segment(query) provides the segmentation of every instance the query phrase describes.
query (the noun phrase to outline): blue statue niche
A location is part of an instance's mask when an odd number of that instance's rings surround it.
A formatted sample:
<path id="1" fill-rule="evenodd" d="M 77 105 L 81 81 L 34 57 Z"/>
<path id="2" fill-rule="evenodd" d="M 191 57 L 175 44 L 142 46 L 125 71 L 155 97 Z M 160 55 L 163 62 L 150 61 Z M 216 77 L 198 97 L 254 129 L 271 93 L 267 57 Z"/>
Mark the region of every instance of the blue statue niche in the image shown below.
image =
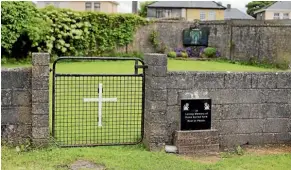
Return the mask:
<path id="1" fill-rule="evenodd" d="M 188 28 L 183 30 L 183 45 L 186 46 L 208 46 L 209 28 L 205 27 L 200 29 L 198 28 Z"/>
<path id="2" fill-rule="evenodd" d="M 199 29 L 193 29 L 188 33 L 190 33 L 191 41 L 190 43 L 195 45 L 202 44 L 198 41 L 200 41 L 202 37 L 202 31 Z"/>

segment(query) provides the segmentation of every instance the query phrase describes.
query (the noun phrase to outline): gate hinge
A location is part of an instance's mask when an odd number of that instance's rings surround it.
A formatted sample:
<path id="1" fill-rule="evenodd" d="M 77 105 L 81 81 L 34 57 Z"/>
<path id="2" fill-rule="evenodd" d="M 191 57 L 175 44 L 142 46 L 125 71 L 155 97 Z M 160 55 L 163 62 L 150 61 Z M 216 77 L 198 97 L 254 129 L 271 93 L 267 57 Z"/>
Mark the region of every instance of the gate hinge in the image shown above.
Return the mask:
<path id="1" fill-rule="evenodd" d="M 51 68 L 50 67 L 49 72 L 52 72 L 54 70 Z"/>

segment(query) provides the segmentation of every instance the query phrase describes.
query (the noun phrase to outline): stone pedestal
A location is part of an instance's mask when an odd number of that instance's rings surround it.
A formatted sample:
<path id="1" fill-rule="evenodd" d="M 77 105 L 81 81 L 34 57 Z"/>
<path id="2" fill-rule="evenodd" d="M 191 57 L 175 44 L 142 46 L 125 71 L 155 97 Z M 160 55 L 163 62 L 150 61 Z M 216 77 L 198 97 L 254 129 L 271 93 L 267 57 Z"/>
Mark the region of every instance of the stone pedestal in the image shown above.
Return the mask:
<path id="1" fill-rule="evenodd" d="M 186 154 L 205 155 L 210 155 L 217 154 L 219 151 L 219 140 L 218 131 L 214 129 L 210 129 L 210 130 L 180 131 L 175 131 L 174 145 L 176 146 L 179 154 Z"/>

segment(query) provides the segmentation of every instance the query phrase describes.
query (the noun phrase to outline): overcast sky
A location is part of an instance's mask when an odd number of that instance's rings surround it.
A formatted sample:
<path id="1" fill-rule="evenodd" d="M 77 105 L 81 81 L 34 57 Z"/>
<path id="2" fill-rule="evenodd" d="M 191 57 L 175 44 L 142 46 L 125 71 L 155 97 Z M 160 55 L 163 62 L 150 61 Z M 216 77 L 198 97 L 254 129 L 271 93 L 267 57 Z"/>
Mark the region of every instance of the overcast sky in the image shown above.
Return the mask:
<path id="1" fill-rule="evenodd" d="M 251 1 L 249 0 L 230 0 L 228 1 L 220 1 L 225 6 L 228 4 L 231 4 L 232 8 L 237 8 L 242 11 L 245 12 L 246 12 L 246 10 L 245 5 L 249 2 Z M 118 11 L 124 13 L 130 13 L 132 9 L 132 1 L 117 1 L 119 2 Z M 218 1 L 216 1 L 216 2 L 220 2 Z M 141 2 L 143 1 L 138 1 Z"/>

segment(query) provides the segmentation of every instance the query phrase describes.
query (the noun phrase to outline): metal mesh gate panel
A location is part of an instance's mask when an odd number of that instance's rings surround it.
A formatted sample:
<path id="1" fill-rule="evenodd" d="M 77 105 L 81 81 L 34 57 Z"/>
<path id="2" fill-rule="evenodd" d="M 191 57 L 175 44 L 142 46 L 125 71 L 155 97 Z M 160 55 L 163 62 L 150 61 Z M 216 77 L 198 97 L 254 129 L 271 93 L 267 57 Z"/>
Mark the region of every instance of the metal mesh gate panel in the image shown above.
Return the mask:
<path id="1" fill-rule="evenodd" d="M 53 99 L 53 114 L 52 127 L 53 137 L 60 146 L 84 146 L 130 144 L 135 144 L 141 142 L 143 135 L 143 111 L 144 73 L 138 74 L 136 69 L 135 74 L 73 74 L 57 73 L 54 64 Z M 139 68 L 136 64 L 135 69 Z"/>

